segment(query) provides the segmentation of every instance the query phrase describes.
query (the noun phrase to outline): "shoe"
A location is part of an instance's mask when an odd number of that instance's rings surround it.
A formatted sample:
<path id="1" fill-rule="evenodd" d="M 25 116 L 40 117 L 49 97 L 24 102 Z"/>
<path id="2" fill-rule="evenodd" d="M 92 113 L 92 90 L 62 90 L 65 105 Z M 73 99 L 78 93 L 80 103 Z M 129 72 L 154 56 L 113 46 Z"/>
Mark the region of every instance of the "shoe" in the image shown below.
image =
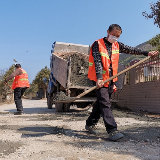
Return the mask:
<path id="1" fill-rule="evenodd" d="M 24 113 L 21 111 L 16 111 L 18 112 L 14 112 L 14 115 L 22 115 Z"/>
<path id="2" fill-rule="evenodd" d="M 97 129 L 95 125 L 89 126 L 86 125 L 85 128 L 89 133 L 97 135 L 98 133 Z"/>
<path id="3" fill-rule="evenodd" d="M 114 132 L 110 132 L 109 135 L 109 139 L 113 141 L 118 141 L 116 140 L 120 139 L 124 137 L 124 135 L 118 131 L 112 131 Z"/>

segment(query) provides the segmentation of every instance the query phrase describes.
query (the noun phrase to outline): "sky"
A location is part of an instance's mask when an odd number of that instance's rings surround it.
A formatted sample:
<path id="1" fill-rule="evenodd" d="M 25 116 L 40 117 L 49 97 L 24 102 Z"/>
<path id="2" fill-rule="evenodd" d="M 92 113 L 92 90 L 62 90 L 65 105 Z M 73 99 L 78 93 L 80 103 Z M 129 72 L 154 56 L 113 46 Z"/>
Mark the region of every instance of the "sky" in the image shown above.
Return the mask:
<path id="1" fill-rule="evenodd" d="M 154 37 L 155 35 L 160 33 L 160 29 L 154 24 L 153 19 L 146 19 L 142 14 L 143 10 L 150 14 L 150 3 L 154 3 L 158 0 L 82 0 L 0 0 L 0 70 L 7 69 L 14 63 L 13 59 L 16 59 L 28 73 L 30 83 L 31 83 L 39 71 L 46 66 L 50 68 L 50 56 L 52 44 L 54 41 L 61 42 L 91 45 L 97 39 L 107 36 L 107 30 L 110 24 L 119 24 L 122 29 L 122 34 L 119 41 L 127 45 L 134 47 Z"/>

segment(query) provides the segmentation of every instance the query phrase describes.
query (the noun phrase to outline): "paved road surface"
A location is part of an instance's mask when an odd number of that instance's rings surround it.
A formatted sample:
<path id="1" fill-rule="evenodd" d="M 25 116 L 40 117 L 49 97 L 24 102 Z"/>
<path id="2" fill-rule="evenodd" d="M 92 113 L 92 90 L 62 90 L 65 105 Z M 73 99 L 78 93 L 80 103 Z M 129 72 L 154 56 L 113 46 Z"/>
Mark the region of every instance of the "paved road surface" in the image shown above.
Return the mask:
<path id="1" fill-rule="evenodd" d="M 84 130 L 85 122 L 89 114 L 89 111 L 78 112 L 72 109 L 70 112 L 62 113 L 56 113 L 54 106 L 52 110 L 47 109 L 47 105 L 46 100 L 31 100 L 23 99 L 24 109 L 24 114 L 20 116 L 14 116 L 12 113 L 16 111 L 15 104 L 6 104 L 0 106 L 0 160 L 6 159 L 9 160 L 58 160 L 159 160 L 160 154 L 160 119 L 156 118 L 149 118 L 143 115 L 139 115 L 133 112 L 115 109 L 114 108 L 113 113 L 117 122 L 119 129 L 124 133 L 125 137 L 117 142 L 112 142 L 108 139 L 108 135 L 105 130 L 102 119 L 100 121 L 97 125 L 100 133 L 99 136 L 90 135 Z"/>

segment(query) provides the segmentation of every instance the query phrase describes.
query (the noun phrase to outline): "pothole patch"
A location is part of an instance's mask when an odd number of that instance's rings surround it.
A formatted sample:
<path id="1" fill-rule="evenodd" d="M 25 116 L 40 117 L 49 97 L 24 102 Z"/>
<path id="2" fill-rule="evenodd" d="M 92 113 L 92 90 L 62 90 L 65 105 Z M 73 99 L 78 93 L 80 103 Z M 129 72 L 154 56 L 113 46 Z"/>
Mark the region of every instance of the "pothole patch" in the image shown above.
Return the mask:
<path id="1" fill-rule="evenodd" d="M 6 155 L 8 155 L 15 152 L 17 149 L 23 145 L 22 143 L 18 142 L 3 141 L 0 141 L 0 158 L 2 158 Z"/>

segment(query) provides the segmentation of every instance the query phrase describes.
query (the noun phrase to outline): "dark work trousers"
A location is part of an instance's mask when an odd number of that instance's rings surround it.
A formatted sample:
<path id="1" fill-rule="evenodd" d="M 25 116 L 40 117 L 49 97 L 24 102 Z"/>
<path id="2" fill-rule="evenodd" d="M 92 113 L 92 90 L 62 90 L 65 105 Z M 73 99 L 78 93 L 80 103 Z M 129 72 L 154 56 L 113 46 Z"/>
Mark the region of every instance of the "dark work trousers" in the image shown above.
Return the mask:
<path id="1" fill-rule="evenodd" d="M 22 112 L 23 112 L 23 109 L 22 102 L 21 98 L 23 94 L 27 88 L 25 87 L 22 88 L 20 87 L 16 88 L 14 90 L 14 100 L 16 105 L 17 111 Z"/>
<path id="2" fill-rule="evenodd" d="M 110 87 L 104 87 L 97 89 L 96 90 L 97 100 L 93 106 L 93 107 L 92 111 L 90 115 L 86 121 L 86 125 L 89 126 L 96 125 L 101 116 L 102 116 L 106 129 L 107 133 L 109 133 L 113 131 L 117 130 L 117 125 L 111 111 L 110 106 L 111 108 L 110 98 L 111 94 L 113 91 L 113 86 L 112 84 L 108 86 Z M 95 86 L 95 83 L 94 84 Z"/>

